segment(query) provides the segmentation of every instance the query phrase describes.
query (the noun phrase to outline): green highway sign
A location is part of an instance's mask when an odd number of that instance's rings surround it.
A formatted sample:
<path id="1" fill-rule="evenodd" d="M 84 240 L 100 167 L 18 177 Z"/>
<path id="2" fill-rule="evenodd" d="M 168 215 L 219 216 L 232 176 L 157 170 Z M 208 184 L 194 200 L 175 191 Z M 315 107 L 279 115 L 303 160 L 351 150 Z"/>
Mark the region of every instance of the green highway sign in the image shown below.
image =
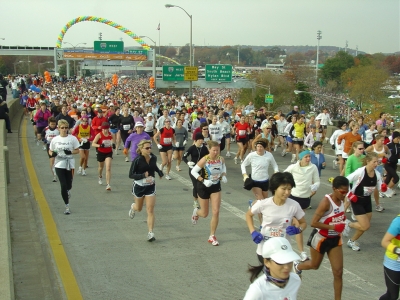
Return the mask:
<path id="1" fill-rule="evenodd" d="M 265 103 L 273 103 L 273 95 L 271 94 L 265 94 Z"/>
<path id="2" fill-rule="evenodd" d="M 206 81 L 227 82 L 231 82 L 232 80 L 232 65 L 229 65 L 218 64 L 214 65 L 206 65 L 205 68 L 205 75 Z"/>
<path id="3" fill-rule="evenodd" d="M 94 51 L 97 52 L 124 52 L 124 45 L 123 41 L 94 41 Z"/>
<path id="4" fill-rule="evenodd" d="M 130 54 L 141 55 L 146 55 L 147 57 L 148 53 L 148 50 L 142 49 L 138 50 L 128 50 L 129 55 Z"/>
<path id="5" fill-rule="evenodd" d="M 184 81 L 184 68 L 186 68 L 182 65 L 175 65 L 173 66 L 163 66 L 163 81 Z"/>

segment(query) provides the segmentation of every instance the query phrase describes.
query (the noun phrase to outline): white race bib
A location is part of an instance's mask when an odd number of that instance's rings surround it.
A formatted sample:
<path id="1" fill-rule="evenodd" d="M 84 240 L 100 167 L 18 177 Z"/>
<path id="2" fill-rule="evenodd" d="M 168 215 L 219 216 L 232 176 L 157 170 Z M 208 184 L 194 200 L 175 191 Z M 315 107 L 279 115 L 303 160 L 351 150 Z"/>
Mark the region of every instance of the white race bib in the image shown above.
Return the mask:
<path id="1" fill-rule="evenodd" d="M 281 227 L 270 227 L 266 226 L 263 231 L 264 231 L 264 240 L 268 240 L 269 238 L 276 237 L 285 237 L 286 234 L 285 233 Z"/>
<path id="2" fill-rule="evenodd" d="M 172 143 L 172 138 L 163 138 L 163 141 L 165 145 L 173 144 Z"/>
<path id="3" fill-rule="evenodd" d="M 246 134 L 246 130 L 239 130 L 238 133 L 239 136 L 245 136 Z"/>
<path id="4" fill-rule="evenodd" d="M 112 140 L 104 140 L 103 143 L 106 148 L 107 146 L 107 148 L 112 146 Z"/>
<path id="5" fill-rule="evenodd" d="M 130 130 L 130 125 L 129 124 L 127 125 L 123 125 L 123 129 L 126 130 Z"/>

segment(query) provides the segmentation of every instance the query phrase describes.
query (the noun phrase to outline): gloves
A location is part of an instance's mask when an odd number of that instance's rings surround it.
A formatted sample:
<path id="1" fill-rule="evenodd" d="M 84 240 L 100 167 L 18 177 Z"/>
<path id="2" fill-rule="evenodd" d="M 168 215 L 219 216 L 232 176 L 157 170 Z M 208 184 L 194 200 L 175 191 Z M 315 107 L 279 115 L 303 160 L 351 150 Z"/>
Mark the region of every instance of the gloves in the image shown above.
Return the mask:
<path id="1" fill-rule="evenodd" d="M 385 164 L 386 164 L 388 160 L 387 161 L 387 157 L 383 157 L 382 159 L 382 163 Z"/>
<path id="2" fill-rule="evenodd" d="M 112 147 L 115 151 L 116 147 L 116 146 L 113 142 Z"/>
<path id="3" fill-rule="evenodd" d="M 105 146 L 104 143 L 100 144 L 99 148 L 100 147 L 101 148 L 105 148 Z"/>
<path id="4" fill-rule="evenodd" d="M 88 141 L 86 140 L 88 139 L 85 138 L 81 139 L 82 144 L 83 143 L 86 143 Z"/>
<path id="5" fill-rule="evenodd" d="M 343 150 L 343 149 L 342 145 L 338 145 L 337 148 L 337 150 Z"/>
<path id="6" fill-rule="evenodd" d="M 297 234 L 301 233 L 300 229 L 294 226 L 288 226 L 286 229 L 286 233 L 291 236 L 293 235 L 297 235 Z"/>
<path id="7" fill-rule="evenodd" d="M 258 244 L 262 241 L 264 237 L 263 236 L 260 232 L 256 231 L 254 231 L 250 234 L 252 235 L 252 239 L 254 242 L 254 243 Z"/>
<path id="8" fill-rule="evenodd" d="M 58 154 L 56 151 L 53 151 L 51 157 L 56 157 Z"/>
<path id="9" fill-rule="evenodd" d="M 158 149 L 162 149 L 162 145 L 160 144 L 157 145 Z"/>
<path id="10" fill-rule="evenodd" d="M 223 183 L 227 183 L 227 179 L 226 176 L 222 176 L 221 180 Z"/>
<path id="11" fill-rule="evenodd" d="M 188 168 L 193 168 L 195 165 L 195 163 L 191 161 L 190 161 L 186 164 L 190 167 Z"/>
<path id="12" fill-rule="evenodd" d="M 318 188 L 319 185 L 317 184 L 312 184 L 310 187 L 312 192 L 316 192 Z"/>
<path id="13" fill-rule="evenodd" d="M 176 142 L 175 145 L 176 148 L 180 147 L 179 146 L 179 142 Z"/>
<path id="14" fill-rule="evenodd" d="M 68 149 L 64 149 L 64 153 L 67 155 L 71 155 L 73 153 Z"/>
<path id="15" fill-rule="evenodd" d="M 187 143 L 187 140 L 184 140 L 183 145 L 184 147 Z"/>
<path id="16" fill-rule="evenodd" d="M 352 202 L 356 203 L 358 201 L 358 197 L 354 194 L 351 192 L 350 191 L 347 195 L 348 199 Z"/>
<path id="17" fill-rule="evenodd" d="M 345 227 L 345 223 L 336 223 L 338 224 L 334 224 L 334 231 L 339 232 L 337 233 L 342 233 L 344 231 Z"/>
<path id="18" fill-rule="evenodd" d="M 124 148 L 123 153 L 124 155 L 128 155 L 128 149 L 126 148 Z"/>
<path id="19" fill-rule="evenodd" d="M 382 183 L 381 186 L 380 191 L 381 189 L 381 192 L 385 193 L 387 191 L 388 187 L 386 183 Z"/>
<path id="20" fill-rule="evenodd" d="M 211 180 L 204 179 L 203 182 L 203 184 L 207 187 L 209 187 L 213 184 Z"/>

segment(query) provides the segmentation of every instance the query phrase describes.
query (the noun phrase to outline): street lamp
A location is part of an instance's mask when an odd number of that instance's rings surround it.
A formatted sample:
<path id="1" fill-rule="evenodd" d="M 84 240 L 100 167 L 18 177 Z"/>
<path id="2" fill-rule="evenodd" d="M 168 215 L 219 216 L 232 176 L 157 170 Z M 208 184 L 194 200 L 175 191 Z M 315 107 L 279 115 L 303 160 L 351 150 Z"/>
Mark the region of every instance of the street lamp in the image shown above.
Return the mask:
<path id="1" fill-rule="evenodd" d="M 38 73 L 40 76 L 40 66 L 46 64 L 53 63 L 53 61 L 46 61 L 48 62 L 38 63 Z"/>
<path id="2" fill-rule="evenodd" d="M 316 81 L 318 81 L 318 71 L 319 55 L 319 45 L 320 41 L 322 38 L 321 33 L 322 33 L 319 29 L 317 32 L 317 49 L 316 66 Z"/>
<path id="3" fill-rule="evenodd" d="M 74 45 L 68 42 L 63 42 L 63 44 L 67 44 L 71 45 L 73 49 L 75 49 L 80 45 L 85 45 L 88 43 L 79 43 L 74 46 Z M 74 75 L 76 75 L 77 74 L 76 69 L 76 62 L 74 59 Z"/>
<path id="4" fill-rule="evenodd" d="M 193 59 L 192 55 L 193 51 L 192 38 L 192 15 L 188 14 L 188 13 L 186 10 L 179 6 L 170 4 L 165 4 L 165 7 L 168 8 L 176 7 L 179 8 L 185 12 L 190 19 L 190 52 L 189 65 L 192 66 L 193 66 Z M 189 81 L 189 97 L 193 96 L 192 95 L 192 81 Z"/>
<path id="5" fill-rule="evenodd" d="M 14 67 L 14 74 L 16 75 L 17 74 L 16 71 L 16 65 L 21 63 L 25 63 L 24 62 L 30 63 L 29 59 L 28 61 L 21 61 L 23 60 L 13 63 Z"/>
<path id="6" fill-rule="evenodd" d="M 153 66 L 152 64 L 153 70 L 153 75 L 155 85 L 156 83 L 156 42 L 154 40 L 147 36 L 138 36 L 141 38 L 147 38 L 153 42 L 154 43 L 153 58 Z M 137 72 L 137 65 L 136 67 L 136 74 Z"/>

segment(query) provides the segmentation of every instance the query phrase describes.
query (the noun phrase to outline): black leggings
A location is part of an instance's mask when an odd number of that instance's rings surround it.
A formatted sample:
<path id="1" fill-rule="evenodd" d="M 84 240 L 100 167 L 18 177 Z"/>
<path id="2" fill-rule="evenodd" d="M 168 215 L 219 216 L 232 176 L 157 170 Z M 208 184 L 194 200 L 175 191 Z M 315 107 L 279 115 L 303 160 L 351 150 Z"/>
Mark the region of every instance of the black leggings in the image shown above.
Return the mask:
<path id="1" fill-rule="evenodd" d="M 399 180 L 399 176 L 398 176 L 396 171 L 397 167 L 397 165 L 394 166 L 389 164 L 385 164 L 384 167 L 387 173 L 385 181 L 386 184 L 390 184 L 388 183 L 393 179 L 394 184 L 396 184 Z"/>
<path id="2" fill-rule="evenodd" d="M 60 183 L 61 189 L 61 194 L 65 204 L 69 204 L 68 193 L 69 189 L 70 191 L 72 187 L 73 174 L 72 176 L 72 170 L 63 169 L 59 168 L 55 168 L 55 171 Z"/>
<path id="3" fill-rule="evenodd" d="M 193 187 L 193 197 L 197 199 L 198 198 L 197 189 L 197 179 L 195 178 L 194 177 L 191 173 L 191 170 L 193 169 L 189 168 L 189 175 L 192 181 Z"/>
<path id="4" fill-rule="evenodd" d="M 400 272 L 391 270 L 384 266 L 384 273 L 385 281 L 387 288 L 387 292 L 378 299 L 380 300 L 397 300 L 399 295 L 400 276 Z"/>

